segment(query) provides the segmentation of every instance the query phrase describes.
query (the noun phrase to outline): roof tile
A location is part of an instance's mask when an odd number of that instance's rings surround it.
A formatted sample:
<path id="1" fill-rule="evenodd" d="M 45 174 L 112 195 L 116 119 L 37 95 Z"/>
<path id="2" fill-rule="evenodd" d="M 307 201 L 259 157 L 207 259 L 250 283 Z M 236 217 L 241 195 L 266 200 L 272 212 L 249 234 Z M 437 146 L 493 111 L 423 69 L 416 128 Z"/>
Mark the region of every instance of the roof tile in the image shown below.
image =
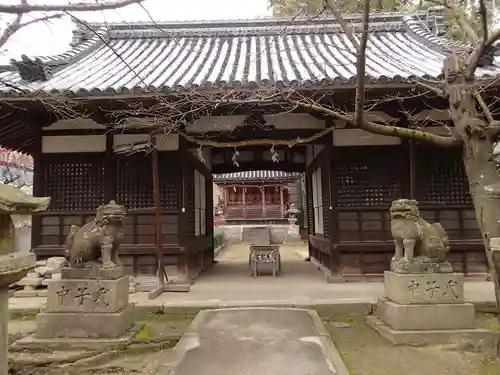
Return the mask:
<path id="1" fill-rule="evenodd" d="M 189 24 L 176 22 L 160 24 L 147 23 L 137 24 L 110 24 L 106 30 L 102 25 L 92 25 L 94 35 L 81 29 L 76 33 L 74 49 L 61 55 L 39 58 L 43 63 L 52 66 L 53 75 L 46 81 L 25 82 L 14 72 L 0 72 L 0 89 L 11 94 L 13 84 L 27 91 L 61 92 L 87 96 L 91 93 L 129 93 L 140 87 L 144 93 L 184 87 L 212 87 L 264 86 L 272 84 L 333 84 L 354 83 L 356 74 L 356 55 L 354 47 L 333 19 L 298 20 L 276 19 L 258 19 L 241 21 L 209 21 Z M 386 82 L 390 80 L 403 83 L 414 77 L 438 77 L 441 73 L 444 58 L 450 50 L 467 48 L 466 44 L 457 44 L 429 30 L 430 18 L 420 22 L 420 15 L 412 16 L 396 13 L 373 16 L 367 49 L 366 72 L 371 82 Z M 477 70 L 478 76 L 487 77 L 500 75 L 500 64 Z M 359 18 L 351 17 L 350 21 L 355 30 L 360 27 Z"/>

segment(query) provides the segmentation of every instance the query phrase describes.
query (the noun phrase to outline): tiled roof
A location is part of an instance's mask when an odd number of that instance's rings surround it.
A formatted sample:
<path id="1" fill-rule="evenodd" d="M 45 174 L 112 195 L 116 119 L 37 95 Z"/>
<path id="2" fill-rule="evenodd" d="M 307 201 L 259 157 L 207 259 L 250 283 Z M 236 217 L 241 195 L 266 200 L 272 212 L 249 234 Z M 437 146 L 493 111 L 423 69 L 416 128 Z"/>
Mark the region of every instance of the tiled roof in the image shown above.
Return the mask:
<path id="1" fill-rule="evenodd" d="M 264 86 L 271 84 L 287 84 L 299 82 L 314 85 L 353 84 L 356 72 L 354 47 L 335 20 L 326 18 L 309 20 L 267 19 L 228 21 L 211 21 L 192 23 L 171 22 L 154 24 L 150 23 L 94 24 L 76 31 L 72 49 L 64 54 L 31 59 L 25 57 L 0 74 L 0 90 L 14 96 L 12 85 L 28 91 L 63 92 L 69 95 L 79 95 L 128 93 L 138 91 L 155 93 L 183 87 L 214 87 Z M 380 13 L 372 15 L 367 51 L 366 72 L 372 83 L 393 81 L 406 84 L 409 78 L 440 76 L 443 60 L 450 49 L 467 47 L 452 42 L 439 35 L 437 16 L 432 13 L 422 13 L 413 15 Z M 500 75 L 500 64 L 477 70 L 477 75 L 484 78 Z M 360 16 L 346 19 L 356 31 L 360 29 Z"/>
<path id="2" fill-rule="evenodd" d="M 301 174 L 296 172 L 289 172 L 270 170 L 257 170 L 255 171 L 236 172 L 232 173 L 216 174 L 213 175 L 213 179 L 215 182 L 222 181 L 236 181 L 240 180 L 249 181 L 258 181 L 281 180 L 293 180 L 299 178 Z"/>

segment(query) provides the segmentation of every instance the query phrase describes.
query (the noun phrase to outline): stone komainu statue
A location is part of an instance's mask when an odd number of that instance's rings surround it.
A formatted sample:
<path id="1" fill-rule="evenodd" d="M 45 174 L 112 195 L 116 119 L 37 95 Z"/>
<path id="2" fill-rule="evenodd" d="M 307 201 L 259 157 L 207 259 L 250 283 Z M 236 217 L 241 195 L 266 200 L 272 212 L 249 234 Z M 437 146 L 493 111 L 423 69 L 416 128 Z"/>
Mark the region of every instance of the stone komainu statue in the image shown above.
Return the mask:
<path id="1" fill-rule="evenodd" d="M 97 261 L 102 257 L 102 266 L 105 268 L 111 268 L 120 264 L 118 254 L 120 245 L 120 241 L 123 236 L 122 230 L 126 215 L 126 210 L 124 206 L 116 204 L 114 200 L 107 204 L 99 206 L 96 213 L 95 219 L 81 227 L 74 225 L 72 227 L 66 241 L 66 257 L 69 267 L 83 267 L 91 262 Z"/>
<path id="2" fill-rule="evenodd" d="M 410 262 L 417 258 L 424 258 L 437 263 L 445 261 L 446 256 L 450 249 L 449 240 L 446 233 L 441 224 L 437 223 L 432 224 L 423 219 L 420 215 L 417 200 L 405 199 L 393 200 L 390 210 L 391 224 L 391 231 L 395 245 L 395 253 L 393 261 L 405 261 Z"/>

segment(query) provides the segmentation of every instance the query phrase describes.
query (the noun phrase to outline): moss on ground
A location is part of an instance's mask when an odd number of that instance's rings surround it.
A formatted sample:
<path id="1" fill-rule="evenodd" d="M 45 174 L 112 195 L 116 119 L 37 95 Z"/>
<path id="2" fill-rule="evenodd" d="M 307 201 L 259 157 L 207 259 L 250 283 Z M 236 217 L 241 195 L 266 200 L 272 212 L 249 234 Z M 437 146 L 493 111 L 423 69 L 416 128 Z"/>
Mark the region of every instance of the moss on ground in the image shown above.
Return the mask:
<path id="1" fill-rule="evenodd" d="M 478 328 L 481 328 L 497 332 L 500 332 L 500 323 L 497 316 L 493 314 L 483 313 L 481 313 L 476 315 L 476 323 Z"/>
<path id="2" fill-rule="evenodd" d="M 10 320 L 23 320 L 21 321 L 30 320 L 35 320 L 36 318 L 37 312 L 35 311 L 27 310 L 25 311 L 14 311 L 10 312 Z"/>
<path id="3" fill-rule="evenodd" d="M 370 327 L 366 324 L 364 316 L 336 316 L 332 314 L 319 313 L 325 324 L 351 375 L 391 375 L 395 374 L 404 375 L 441 375 L 445 374 L 462 375 L 500 375 L 500 363 L 495 360 L 491 360 L 481 353 L 473 353 L 454 350 L 449 350 L 439 347 L 426 347 L 394 346 L 381 337 Z M 496 330 L 500 330 L 500 326 L 493 317 L 486 314 L 479 314 L 478 321 L 484 328 L 489 327 Z"/>

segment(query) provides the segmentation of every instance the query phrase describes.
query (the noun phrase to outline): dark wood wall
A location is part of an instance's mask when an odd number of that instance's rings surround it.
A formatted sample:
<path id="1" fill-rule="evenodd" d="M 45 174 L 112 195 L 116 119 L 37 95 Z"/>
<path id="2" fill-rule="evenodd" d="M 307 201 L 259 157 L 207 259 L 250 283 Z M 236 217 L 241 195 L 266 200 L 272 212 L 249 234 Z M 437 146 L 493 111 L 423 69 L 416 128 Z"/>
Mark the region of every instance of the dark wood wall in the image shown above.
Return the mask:
<path id="1" fill-rule="evenodd" d="M 42 258 L 63 254 L 66 237 L 72 225 L 82 225 L 94 219 L 96 207 L 113 199 L 126 207 L 129 211 L 124 227 L 124 239 L 121 248 L 121 258 L 130 273 L 154 275 L 156 271 L 155 230 L 153 211 L 154 205 L 151 160 L 151 154 L 141 153 L 121 157 L 110 152 L 86 154 L 41 154 L 35 160 L 35 173 L 34 190 L 38 196 L 52 196 L 52 201 L 48 211 L 34 217 L 33 223 L 32 246 L 37 255 Z M 206 177 L 207 193 L 206 216 L 207 234 L 201 238 L 194 238 L 194 216 L 193 209 L 194 187 L 193 183 L 194 169 L 203 169 L 203 165 L 184 150 L 159 152 L 159 176 L 162 231 L 162 249 L 165 265 L 177 265 L 178 273 L 194 274 L 198 265 L 192 261 L 199 251 L 209 253 L 213 250 L 212 241 L 212 182 L 210 174 L 206 168 L 202 171 Z"/>
<path id="2" fill-rule="evenodd" d="M 342 147 L 333 148 L 331 162 L 332 180 L 332 192 L 335 209 L 334 216 L 335 235 L 332 251 L 340 263 L 339 267 L 332 266 L 334 270 L 340 268 L 341 274 L 379 274 L 388 269 L 394 250 L 390 228 L 389 208 L 392 200 L 404 197 L 410 197 L 418 199 L 422 217 L 432 222 L 439 221 L 452 239 L 452 248 L 450 259 L 456 272 L 473 273 L 482 273 L 487 271 L 486 261 L 480 235 L 470 197 L 467 182 L 458 150 L 453 152 L 423 145 L 412 145 L 405 142 L 396 146 Z"/>
<path id="3" fill-rule="evenodd" d="M 322 149 L 306 169 L 306 188 L 307 196 L 306 198 L 307 210 L 309 249 L 309 254 L 313 261 L 318 262 L 318 266 L 328 273 L 338 273 L 340 265 L 337 253 L 334 249 L 338 237 L 335 217 L 336 209 L 333 199 L 331 180 L 332 180 L 331 161 L 333 148 L 330 136 L 325 137 L 322 141 Z M 323 233 L 318 233 L 314 223 L 313 190 L 312 175 L 320 168 L 321 182 L 321 199 L 317 204 L 323 215 Z"/>
<path id="4" fill-rule="evenodd" d="M 185 205 L 185 212 L 181 214 L 183 217 L 183 224 L 179 232 L 186 250 L 182 261 L 189 279 L 193 279 L 197 276 L 204 270 L 212 265 L 214 257 L 213 250 L 213 185 L 212 174 L 205 164 L 203 163 L 187 149 L 188 145 L 182 143 L 184 146 L 182 150 L 183 170 L 184 181 L 183 182 L 186 196 Z M 195 171 L 197 171 L 205 177 L 205 227 L 206 231 L 204 235 L 196 235 L 195 202 Z"/>

